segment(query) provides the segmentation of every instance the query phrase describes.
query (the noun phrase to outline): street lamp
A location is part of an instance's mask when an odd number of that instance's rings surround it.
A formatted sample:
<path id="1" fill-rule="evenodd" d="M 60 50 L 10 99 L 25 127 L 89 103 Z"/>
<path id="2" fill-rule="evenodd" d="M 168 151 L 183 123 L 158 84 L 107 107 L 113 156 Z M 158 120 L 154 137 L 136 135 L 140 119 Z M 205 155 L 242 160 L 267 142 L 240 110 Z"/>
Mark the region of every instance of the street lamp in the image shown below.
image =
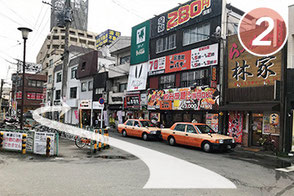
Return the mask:
<path id="1" fill-rule="evenodd" d="M 24 27 L 19 27 L 18 30 L 22 32 L 22 36 L 24 41 L 24 45 L 23 58 L 23 66 L 22 83 L 22 93 L 21 108 L 20 127 L 21 131 L 23 128 L 23 116 L 24 102 L 25 88 L 24 90 L 25 80 L 25 64 L 26 48 L 26 41 L 28 38 L 29 31 L 30 32 L 32 32 L 32 30 L 28 28 Z"/>

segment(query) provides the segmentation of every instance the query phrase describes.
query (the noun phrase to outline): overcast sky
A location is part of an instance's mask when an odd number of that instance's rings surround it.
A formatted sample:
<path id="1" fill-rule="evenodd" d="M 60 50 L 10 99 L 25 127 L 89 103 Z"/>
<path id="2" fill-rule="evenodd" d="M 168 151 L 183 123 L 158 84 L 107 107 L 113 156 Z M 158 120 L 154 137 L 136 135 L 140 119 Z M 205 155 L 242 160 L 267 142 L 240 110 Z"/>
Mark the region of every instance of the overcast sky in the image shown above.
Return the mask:
<path id="1" fill-rule="evenodd" d="M 49 31 L 50 19 L 50 6 L 42 3 L 42 0 L 0 0 L 1 5 L 0 18 L 1 29 L 0 32 L 0 67 L 1 65 L 0 77 L 11 83 L 10 78 L 11 73 L 15 72 L 16 66 L 8 62 L 16 63 L 15 62 L 14 58 L 21 59 L 23 58 L 23 50 L 21 33 L 17 29 L 18 27 L 23 26 L 31 28 L 33 31 L 29 36 L 27 43 L 27 56 L 26 58 L 28 62 L 35 62 L 36 57 Z M 129 36 L 131 35 L 131 27 L 177 6 L 178 4 L 187 2 L 187 0 L 89 0 L 88 30 L 99 34 L 108 28 L 122 32 L 122 35 Z M 294 0 L 227 0 L 227 2 L 244 11 L 249 11 L 258 7 L 269 7 L 274 9 L 280 13 L 287 20 L 288 13 L 287 6 L 294 4 Z"/>

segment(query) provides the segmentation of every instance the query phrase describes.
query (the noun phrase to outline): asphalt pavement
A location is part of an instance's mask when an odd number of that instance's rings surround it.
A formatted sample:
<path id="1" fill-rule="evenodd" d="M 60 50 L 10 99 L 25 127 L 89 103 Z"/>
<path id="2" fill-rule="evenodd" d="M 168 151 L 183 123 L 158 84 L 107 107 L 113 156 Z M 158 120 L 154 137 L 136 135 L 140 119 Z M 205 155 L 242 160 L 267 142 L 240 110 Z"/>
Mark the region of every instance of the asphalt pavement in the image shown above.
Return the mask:
<path id="1" fill-rule="evenodd" d="M 95 195 L 194 195 L 250 195 L 278 195 L 294 196 L 294 172 L 285 172 L 277 171 L 276 168 L 290 166 L 283 161 L 272 157 L 264 156 L 264 157 L 246 153 L 240 153 L 238 150 L 225 153 L 216 152 L 212 153 L 205 153 L 200 149 L 182 146 L 169 146 L 165 142 L 151 141 L 146 142 L 139 138 L 122 137 L 119 133 L 112 131 L 109 136 L 119 139 L 170 155 L 187 161 L 215 172 L 230 180 L 236 185 L 237 189 L 142 189 L 149 178 L 149 171 L 145 163 L 136 157 L 122 150 L 112 147 L 96 154 L 92 154 L 89 148 L 79 149 L 75 146 L 73 141 L 63 140 L 60 141 L 60 156 L 48 158 L 29 154 L 25 155 L 21 155 L 18 153 L 4 152 L 0 152 L 0 174 L 1 184 L 0 195 Z"/>

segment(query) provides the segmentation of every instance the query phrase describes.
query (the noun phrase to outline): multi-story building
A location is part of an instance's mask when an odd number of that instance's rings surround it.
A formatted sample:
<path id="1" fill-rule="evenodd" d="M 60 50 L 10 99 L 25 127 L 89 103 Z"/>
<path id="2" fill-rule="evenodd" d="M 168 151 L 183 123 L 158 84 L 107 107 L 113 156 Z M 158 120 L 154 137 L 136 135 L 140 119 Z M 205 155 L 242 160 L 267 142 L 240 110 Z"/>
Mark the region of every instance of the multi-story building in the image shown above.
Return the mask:
<path id="1" fill-rule="evenodd" d="M 238 21 L 244 13 L 220 0 L 213 0 L 200 1 L 190 1 L 170 10 L 134 27 L 132 32 L 131 63 L 129 81 L 130 88 L 127 89 L 131 92 L 142 91 L 136 95 L 136 94 L 129 99 L 130 103 L 139 103 L 143 100 L 135 101 L 141 98 L 138 94 L 144 94 L 145 89 L 148 93 L 148 104 L 149 118 L 156 119 L 168 127 L 174 123 L 183 121 L 190 122 L 194 120 L 208 124 L 218 132 L 219 107 L 223 80 L 222 75 L 224 68 L 223 55 L 224 57 L 226 42 L 226 35 L 230 33 L 234 34 L 237 29 Z M 145 72 L 149 73 L 146 81 Z"/>
<path id="2" fill-rule="evenodd" d="M 41 74 L 27 74 L 26 72 L 25 77 L 25 81 L 24 85 L 25 91 L 24 100 L 24 112 L 26 112 L 30 110 L 34 110 L 40 107 L 41 107 L 42 101 L 44 97 L 44 85 L 46 82 L 46 76 Z M 22 100 L 21 102 L 22 96 L 22 74 L 19 74 L 16 73 L 12 74 L 12 98 L 14 101 L 16 97 L 17 103 L 17 111 L 20 111 Z"/>
<path id="3" fill-rule="evenodd" d="M 123 102 L 124 104 L 124 98 L 127 89 L 128 75 L 130 64 L 130 57 L 131 37 L 121 36 L 112 43 L 109 47 L 110 52 L 113 57 L 115 57 L 115 63 L 109 67 L 108 75 L 110 88 L 108 92 L 109 92 L 108 97 L 108 111 L 110 116 L 112 120 L 115 120 L 115 124 L 124 122 L 122 117 L 124 107 Z"/>
<path id="4" fill-rule="evenodd" d="M 52 95 L 52 90 L 54 87 L 54 74 L 53 74 L 55 66 L 62 63 L 64 48 L 65 30 L 64 28 L 54 27 L 51 32 L 47 37 L 42 46 L 38 54 L 36 59 L 37 63 L 42 65 L 42 73 L 47 75 L 47 79 L 48 83 L 45 85 L 48 90 L 47 91 L 48 96 L 46 101 L 44 102 L 48 103 L 49 99 Z M 87 53 L 91 50 L 95 50 L 95 38 L 96 34 L 90 32 L 74 29 L 69 29 L 69 51 L 72 55 L 69 57 L 73 58 L 79 55 Z"/>

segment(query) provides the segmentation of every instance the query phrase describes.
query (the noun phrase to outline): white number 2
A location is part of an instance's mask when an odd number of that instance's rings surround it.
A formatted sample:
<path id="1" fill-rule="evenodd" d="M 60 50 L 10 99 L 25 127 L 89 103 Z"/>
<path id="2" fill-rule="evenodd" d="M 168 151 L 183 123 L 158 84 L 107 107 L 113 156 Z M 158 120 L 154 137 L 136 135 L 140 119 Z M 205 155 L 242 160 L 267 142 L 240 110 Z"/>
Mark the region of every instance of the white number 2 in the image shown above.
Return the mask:
<path id="1" fill-rule="evenodd" d="M 252 45 L 255 46 L 270 46 L 272 42 L 273 41 L 262 41 L 262 39 L 270 33 L 274 28 L 274 20 L 272 18 L 268 17 L 262 17 L 260 18 L 256 21 L 257 26 L 258 25 L 261 25 L 261 23 L 267 21 L 269 25 L 267 29 L 257 37 L 253 40 Z"/>

